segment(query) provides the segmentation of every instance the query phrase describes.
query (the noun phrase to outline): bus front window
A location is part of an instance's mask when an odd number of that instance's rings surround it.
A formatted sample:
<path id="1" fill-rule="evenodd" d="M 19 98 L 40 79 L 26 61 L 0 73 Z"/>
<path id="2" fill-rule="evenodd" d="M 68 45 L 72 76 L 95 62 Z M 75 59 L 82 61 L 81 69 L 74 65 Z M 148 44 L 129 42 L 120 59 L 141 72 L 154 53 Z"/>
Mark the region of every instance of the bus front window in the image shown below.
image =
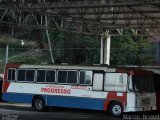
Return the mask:
<path id="1" fill-rule="evenodd" d="M 134 75 L 132 77 L 132 81 L 129 82 L 132 82 L 132 89 L 133 87 L 132 91 L 135 92 L 154 92 L 155 90 L 154 89 L 154 85 L 153 76 L 140 76 L 136 75 L 138 76 Z"/>

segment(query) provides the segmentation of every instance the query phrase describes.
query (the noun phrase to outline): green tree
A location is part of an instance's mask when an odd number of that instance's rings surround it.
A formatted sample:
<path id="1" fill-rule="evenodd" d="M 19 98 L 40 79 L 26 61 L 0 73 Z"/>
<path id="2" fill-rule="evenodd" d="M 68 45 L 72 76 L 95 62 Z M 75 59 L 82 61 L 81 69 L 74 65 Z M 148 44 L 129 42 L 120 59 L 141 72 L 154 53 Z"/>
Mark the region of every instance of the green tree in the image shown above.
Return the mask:
<path id="1" fill-rule="evenodd" d="M 137 36 L 133 36 L 133 34 L 127 31 L 121 36 L 116 36 L 112 37 L 111 44 L 111 64 L 116 65 L 126 65 L 130 64 L 135 65 L 143 65 L 148 64 L 153 62 L 153 56 L 149 54 L 151 51 L 151 45 L 148 39 L 143 37 Z"/>
<path id="2" fill-rule="evenodd" d="M 48 34 L 50 34 L 50 38 L 52 43 L 52 47 L 55 61 L 57 63 L 61 63 L 78 64 L 90 64 L 99 63 L 99 52 L 100 44 L 98 40 L 98 36 L 89 36 L 81 34 L 76 34 L 69 32 L 55 31 L 53 31 Z M 47 44 L 47 39 L 45 34 L 44 37 L 45 41 Z"/>

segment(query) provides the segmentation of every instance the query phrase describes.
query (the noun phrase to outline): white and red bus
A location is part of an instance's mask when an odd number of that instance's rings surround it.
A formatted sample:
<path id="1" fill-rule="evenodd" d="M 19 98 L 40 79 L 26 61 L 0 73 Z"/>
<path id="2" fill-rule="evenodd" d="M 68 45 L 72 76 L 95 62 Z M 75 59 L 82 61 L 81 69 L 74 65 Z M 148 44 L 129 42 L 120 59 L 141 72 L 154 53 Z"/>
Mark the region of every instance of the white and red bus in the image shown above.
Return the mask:
<path id="1" fill-rule="evenodd" d="M 25 103 L 31 103 L 33 108 L 39 111 L 43 111 L 46 106 L 52 106 L 61 107 L 76 108 L 98 110 L 109 111 L 112 115 L 116 116 L 120 116 L 124 112 L 147 111 L 156 110 L 156 97 L 154 91 L 153 76 L 153 72 L 142 70 L 131 69 L 121 68 L 111 68 L 104 66 L 96 66 L 98 65 L 90 66 L 84 66 L 62 65 L 31 65 L 15 63 L 8 63 L 5 67 L 3 86 L 3 100 L 7 101 Z"/>

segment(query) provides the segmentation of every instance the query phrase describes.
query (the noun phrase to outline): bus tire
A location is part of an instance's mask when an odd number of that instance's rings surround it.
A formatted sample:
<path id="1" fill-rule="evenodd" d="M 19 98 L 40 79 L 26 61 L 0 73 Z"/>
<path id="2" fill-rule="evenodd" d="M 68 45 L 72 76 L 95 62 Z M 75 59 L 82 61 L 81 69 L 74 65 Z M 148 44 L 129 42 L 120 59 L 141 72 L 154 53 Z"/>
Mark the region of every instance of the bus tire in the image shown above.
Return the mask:
<path id="1" fill-rule="evenodd" d="M 123 113 L 123 109 L 122 105 L 118 102 L 115 102 L 111 103 L 111 104 L 109 108 L 110 114 L 115 117 L 121 117 Z"/>
<path id="2" fill-rule="evenodd" d="M 41 112 L 45 110 L 45 101 L 42 97 L 38 96 L 39 97 L 36 97 L 33 99 L 32 106 L 34 109 L 34 110 L 39 111 Z"/>

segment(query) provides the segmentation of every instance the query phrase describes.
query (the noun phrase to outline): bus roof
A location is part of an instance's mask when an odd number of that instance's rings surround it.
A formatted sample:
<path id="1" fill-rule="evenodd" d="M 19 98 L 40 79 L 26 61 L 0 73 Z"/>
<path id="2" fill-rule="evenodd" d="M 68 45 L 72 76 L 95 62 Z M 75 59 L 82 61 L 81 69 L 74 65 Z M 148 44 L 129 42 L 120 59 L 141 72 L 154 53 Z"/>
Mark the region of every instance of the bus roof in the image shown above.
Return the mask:
<path id="1" fill-rule="evenodd" d="M 114 67 L 109 67 L 105 65 L 86 65 L 88 66 L 84 65 L 76 65 L 60 64 L 36 64 L 38 65 L 34 64 L 27 64 L 13 63 L 9 63 L 5 65 L 7 66 L 6 67 L 12 67 L 16 66 L 14 67 L 19 68 L 23 69 L 23 68 L 27 69 L 25 68 L 30 69 L 45 69 L 43 68 L 48 69 L 64 69 L 79 70 L 102 70 L 108 72 L 115 72 L 116 70 L 116 68 Z"/>
<path id="2" fill-rule="evenodd" d="M 6 64 L 6 67 L 9 68 L 13 68 L 30 69 L 61 69 L 68 70 L 66 69 L 75 70 L 90 70 L 101 71 L 101 70 L 105 72 L 114 72 L 127 73 L 131 75 L 135 75 L 133 74 L 139 75 L 137 74 L 141 75 L 146 74 L 144 75 L 149 74 L 147 75 L 152 74 L 153 74 L 153 72 L 146 70 L 135 67 L 123 66 L 117 66 L 101 65 L 76 65 L 60 64 L 29 64 L 13 63 L 10 63 Z"/>

